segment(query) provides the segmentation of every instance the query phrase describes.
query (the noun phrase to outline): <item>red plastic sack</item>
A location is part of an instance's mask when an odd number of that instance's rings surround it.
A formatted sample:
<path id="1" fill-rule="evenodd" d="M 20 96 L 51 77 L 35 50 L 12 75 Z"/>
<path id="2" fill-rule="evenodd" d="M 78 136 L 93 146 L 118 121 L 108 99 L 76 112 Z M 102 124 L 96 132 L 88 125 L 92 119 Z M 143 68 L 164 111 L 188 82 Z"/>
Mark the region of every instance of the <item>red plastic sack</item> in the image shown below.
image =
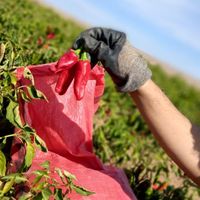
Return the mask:
<path id="1" fill-rule="evenodd" d="M 46 160 L 50 160 L 52 169 L 56 167 L 67 170 L 77 177 L 77 184 L 86 188 L 96 193 L 87 197 L 78 195 L 74 192 L 71 193 L 71 199 L 80 200 L 134 200 L 136 199 L 128 183 L 128 181 L 123 171 L 113 167 L 104 166 L 93 152 L 92 136 L 93 116 L 98 107 L 98 102 L 104 91 L 104 69 L 96 65 L 90 73 L 90 78 L 87 84 L 84 98 L 80 101 L 77 101 L 74 94 L 73 85 L 73 80 L 67 92 L 61 96 L 55 93 L 55 87 L 58 76 L 49 69 L 56 64 L 54 63 L 47 64 L 29 67 L 34 77 L 36 88 L 42 91 L 46 96 L 49 102 L 39 100 L 35 100 L 30 103 L 25 103 L 23 107 L 24 111 L 23 115 L 26 120 L 36 131 L 41 138 L 45 141 L 49 151 L 45 153 L 38 151 L 31 167 L 29 171 L 38 169 L 40 164 Z M 26 80 L 22 77 L 22 68 L 17 71 L 18 77 L 23 84 L 26 84 Z M 56 178 L 56 173 L 51 175 Z"/>

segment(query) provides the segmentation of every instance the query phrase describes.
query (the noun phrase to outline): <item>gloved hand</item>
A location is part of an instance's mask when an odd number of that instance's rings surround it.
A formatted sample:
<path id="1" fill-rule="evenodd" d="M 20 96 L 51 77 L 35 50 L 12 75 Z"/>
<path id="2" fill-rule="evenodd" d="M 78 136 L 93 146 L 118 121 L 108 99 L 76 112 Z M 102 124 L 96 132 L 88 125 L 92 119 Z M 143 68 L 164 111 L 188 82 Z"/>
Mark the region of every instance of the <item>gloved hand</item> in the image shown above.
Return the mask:
<path id="1" fill-rule="evenodd" d="M 83 48 L 83 50 L 88 52 L 91 56 L 92 62 L 95 65 L 97 61 L 101 61 L 101 62 L 106 70 L 111 76 L 113 80 L 116 84 L 119 91 L 124 92 L 128 92 L 135 91 L 149 79 L 151 78 L 151 72 L 147 65 L 146 61 L 142 57 L 142 56 L 138 54 L 137 50 L 127 41 L 125 33 L 110 29 L 104 28 L 91 28 L 81 33 L 74 43 L 73 46 L 74 49 Z"/>

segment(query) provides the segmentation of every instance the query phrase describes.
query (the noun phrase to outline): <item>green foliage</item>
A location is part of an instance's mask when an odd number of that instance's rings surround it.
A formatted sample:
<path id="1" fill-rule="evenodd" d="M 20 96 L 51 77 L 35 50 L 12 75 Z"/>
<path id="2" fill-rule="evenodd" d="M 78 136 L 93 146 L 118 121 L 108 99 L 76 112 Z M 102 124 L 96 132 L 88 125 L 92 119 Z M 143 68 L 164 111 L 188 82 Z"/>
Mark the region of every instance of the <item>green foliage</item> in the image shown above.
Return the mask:
<path id="1" fill-rule="evenodd" d="M 55 60 L 69 47 L 70 43 L 65 38 L 65 34 L 71 41 L 73 34 L 66 34 L 66 30 L 76 27 L 77 32 L 79 29 L 71 22 L 68 23 L 59 19 L 57 15 L 50 14 L 48 10 L 41 8 L 33 3 L 23 0 L 18 1 L 16 0 L 9 1 L 0 1 L 0 10 L 1 14 L 0 19 L 0 94 L 0 127 L 1 131 L 0 140 L 0 199 L 18 199 L 22 200 L 37 199 L 42 199 L 47 200 L 53 197 L 55 199 L 69 199 L 68 195 L 72 190 L 83 196 L 94 194 L 83 187 L 79 186 L 74 183 L 75 176 L 66 171 L 56 169 L 55 172 L 60 177 L 60 181 L 51 177 L 50 164 L 48 161 L 41 164 L 41 169 L 31 172 L 34 180 L 30 181 L 26 178 L 26 172 L 32 164 L 36 148 L 46 152 L 47 150 L 45 143 L 27 123 L 23 121 L 20 112 L 19 99 L 23 100 L 31 104 L 31 99 L 38 99 L 48 101 L 43 93 L 35 88 L 34 83 L 34 78 L 31 72 L 26 66 L 32 64 L 50 62 Z M 17 173 L 9 173 L 10 155 L 9 143 L 11 144 L 13 138 L 17 138 L 25 149 L 25 155 L 23 163 Z M 24 66 L 24 77 L 30 83 L 27 85 L 21 85 L 17 82 L 17 78 L 15 74 L 15 69 L 20 66 Z M 55 36 L 54 40 L 48 37 L 49 34 Z M 13 127 L 17 128 L 15 133 Z M 58 27 L 66 27 L 62 29 Z"/>
<path id="2" fill-rule="evenodd" d="M 6 160 L 5 156 L 1 150 L 0 153 L 0 176 L 5 176 L 6 170 Z"/>
<path id="3" fill-rule="evenodd" d="M 35 153 L 35 149 L 32 143 L 27 141 L 26 142 L 26 153 L 24 161 L 24 167 L 28 169 L 31 165 L 32 163 L 32 161 L 34 157 Z"/>
<path id="4" fill-rule="evenodd" d="M 0 198 L 12 197 L 12 199 L 28 200 L 37 199 L 48 200 L 53 197 L 55 199 L 63 199 L 61 200 L 67 199 L 68 194 L 73 190 L 77 193 L 83 196 L 87 196 L 95 193 L 89 191 L 86 189 L 75 184 L 74 181 L 76 178 L 75 176 L 64 170 L 58 169 L 59 168 L 52 170 L 57 173 L 60 180 L 53 178 L 50 176 L 52 169 L 50 170 L 50 161 L 46 161 L 41 164 L 41 169 L 32 172 L 33 181 L 31 183 L 26 179 L 25 174 L 21 173 L 10 174 L 1 178 L 2 181 L 5 181 L 5 183 L 2 190 L 0 190 Z M 22 192 L 19 196 L 18 192 Z M 60 189 L 64 187 L 66 189 Z M 12 196 L 14 193 L 14 197 Z"/>
<path id="5" fill-rule="evenodd" d="M 0 1 L 0 30 L 1 40 L 7 40 L 10 38 L 17 48 L 16 49 L 21 59 L 15 61 L 14 65 L 18 66 L 23 65 L 44 63 L 56 61 L 64 52 L 66 50 L 70 47 L 71 43 L 82 29 L 77 25 L 71 21 L 67 21 L 63 20 L 56 14 L 55 14 L 50 10 L 39 6 L 35 3 L 31 3 L 30 1 L 20 0 L 7 0 L 3 1 Z M 51 33 L 55 34 L 55 39 L 48 39 L 47 35 Z"/>
<path id="6" fill-rule="evenodd" d="M 15 184 L 21 184 L 24 188 L 24 183 L 27 181 L 23 174 L 18 173 L 11 176 L 4 176 L 6 172 L 7 153 L 6 155 L 9 138 L 20 135 L 12 132 L 14 126 L 20 127 L 21 133 L 20 140 L 29 148 L 23 168 L 24 171 L 29 167 L 34 153 L 32 147 L 32 142 L 43 151 L 48 151 L 43 140 L 36 135 L 35 131 L 26 124 L 22 124 L 19 117 L 19 110 L 17 96 L 20 95 L 24 101 L 31 103 L 31 98 L 45 98 L 42 94 L 34 88 L 34 80 L 29 70 L 25 68 L 24 76 L 30 81 L 30 86 L 16 87 L 16 78 L 13 72 L 18 66 L 26 66 L 32 64 L 47 63 L 56 61 L 71 45 L 73 41 L 83 28 L 76 24 L 70 20 L 64 20 L 59 16 L 49 9 L 44 8 L 27 0 L 4 0 L 0 2 L 0 98 L 0 129 L 2 129 L 0 137 L 0 189 L 7 195 L 3 199 L 10 199 L 9 195 L 13 193 Z M 155 141 L 136 108 L 127 94 L 120 94 L 116 92 L 113 84 L 109 77 L 106 77 L 106 86 L 104 96 L 100 103 L 100 108 L 96 115 L 94 125 L 95 132 L 94 139 L 95 150 L 98 156 L 106 163 L 116 165 L 124 168 L 129 180 L 131 186 L 139 199 L 163 199 L 193 199 L 192 195 L 197 195 L 199 192 L 177 167 L 173 164 Z M 157 66 L 151 66 L 153 73 L 153 78 L 165 92 L 179 109 L 195 123 L 200 124 L 200 92 L 192 87 L 187 85 L 183 80 L 178 77 L 169 77 Z M 34 199 L 48 199 L 52 192 L 48 189 L 53 187 L 56 182 L 49 183 L 49 163 L 47 162 L 41 166 L 43 170 L 37 170 L 34 172 L 35 178 L 33 183 L 38 189 L 34 189 L 30 192 L 25 192 L 19 200 L 32 199 L 32 195 L 35 195 Z M 85 196 L 91 193 L 80 186 L 73 185 L 75 177 L 68 172 L 55 169 L 61 180 L 66 183 L 69 190 L 73 189 Z M 55 200 L 63 199 L 63 190 L 54 188 L 53 193 Z M 181 184 L 177 185 L 173 181 L 181 177 Z M 54 35 L 53 39 L 48 39 L 48 34 Z M 4 192 L 8 190 L 8 187 L 10 192 Z M 34 140 L 30 140 L 33 136 Z"/>

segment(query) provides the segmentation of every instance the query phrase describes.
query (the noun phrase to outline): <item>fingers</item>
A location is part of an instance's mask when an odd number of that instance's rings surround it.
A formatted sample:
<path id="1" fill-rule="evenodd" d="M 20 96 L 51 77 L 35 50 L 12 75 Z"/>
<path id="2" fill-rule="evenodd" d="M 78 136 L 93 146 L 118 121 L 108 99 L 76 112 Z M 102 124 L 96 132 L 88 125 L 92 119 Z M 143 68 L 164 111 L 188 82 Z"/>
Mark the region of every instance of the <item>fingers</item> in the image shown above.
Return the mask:
<path id="1" fill-rule="evenodd" d="M 116 44 L 121 45 L 121 47 L 126 39 L 126 34 L 122 32 L 111 29 L 98 27 L 96 27 L 94 28 L 88 29 L 80 34 L 80 35 L 75 41 L 73 45 L 74 50 L 75 49 L 83 47 L 92 52 L 94 52 L 94 51 L 98 45 L 97 43 L 99 42 L 103 42 L 107 45 L 112 49 L 114 49 Z"/>
<path id="2" fill-rule="evenodd" d="M 88 35 L 93 38 L 99 41 L 101 41 L 105 43 L 105 44 L 109 46 L 113 46 L 117 43 L 120 42 L 121 39 L 124 38 L 126 39 L 126 34 L 122 32 L 108 28 L 96 27 L 94 28 L 92 28 L 87 30 L 82 33 L 84 35 Z"/>
<path id="3" fill-rule="evenodd" d="M 73 48 L 75 49 L 79 48 L 83 48 L 84 47 L 88 49 L 92 52 L 94 51 L 96 47 L 98 42 L 102 41 L 106 43 L 107 40 L 106 37 L 107 34 L 103 33 L 105 32 L 105 29 L 98 27 L 94 27 L 96 28 L 91 28 L 86 30 L 80 34 L 78 38 L 74 41 Z M 92 48 L 94 45 L 94 49 Z"/>
<path id="4" fill-rule="evenodd" d="M 80 48 L 81 46 L 81 37 L 79 37 L 81 36 L 77 37 L 72 46 L 72 49 L 76 49 L 75 50 Z"/>
<path id="5" fill-rule="evenodd" d="M 73 48 L 77 49 L 78 48 L 83 48 L 85 52 L 86 51 L 92 55 L 98 56 L 97 57 L 98 59 L 102 58 L 103 55 L 107 53 L 108 53 L 109 49 L 110 50 L 108 45 L 102 41 L 99 41 L 92 37 L 88 35 L 83 34 L 85 35 L 80 36 L 75 42 L 73 46 Z"/>
<path id="6" fill-rule="evenodd" d="M 105 66 L 106 60 L 110 60 L 114 59 L 118 56 L 119 52 L 124 44 L 126 40 L 126 36 L 125 33 L 107 28 L 96 27 L 94 28 L 88 29 L 80 34 L 80 35 L 75 41 L 72 48 L 76 49 L 80 48 L 84 51 L 88 52 L 91 56 L 91 61 L 93 67 L 97 62 L 97 61 L 101 61 Z M 115 56 L 111 56 L 115 54 L 117 55 Z"/>
<path id="7" fill-rule="evenodd" d="M 103 42 L 99 42 L 98 46 L 96 50 L 96 56 L 98 60 L 99 60 L 104 64 L 106 60 L 106 58 L 108 58 L 111 54 L 112 56 L 112 51 L 109 47 L 108 45 L 107 45 Z"/>
<path id="8" fill-rule="evenodd" d="M 96 49 L 99 44 L 98 45 L 99 41 L 94 38 L 93 38 L 89 35 L 83 34 L 85 35 L 80 35 L 76 40 L 73 45 L 74 50 L 75 49 L 82 48 L 86 51 L 90 52 L 91 53 L 95 52 Z"/>
<path id="9" fill-rule="evenodd" d="M 83 48 L 84 46 L 86 47 L 87 45 L 84 45 L 85 43 L 89 45 L 88 47 L 90 50 L 91 45 L 95 45 L 94 44 L 100 40 L 101 36 L 102 29 L 100 28 L 91 28 L 89 29 L 88 29 L 81 33 L 78 38 L 74 41 L 73 47 L 74 49 Z M 86 41 L 88 42 L 85 42 Z M 91 41 L 91 44 L 90 43 Z"/>

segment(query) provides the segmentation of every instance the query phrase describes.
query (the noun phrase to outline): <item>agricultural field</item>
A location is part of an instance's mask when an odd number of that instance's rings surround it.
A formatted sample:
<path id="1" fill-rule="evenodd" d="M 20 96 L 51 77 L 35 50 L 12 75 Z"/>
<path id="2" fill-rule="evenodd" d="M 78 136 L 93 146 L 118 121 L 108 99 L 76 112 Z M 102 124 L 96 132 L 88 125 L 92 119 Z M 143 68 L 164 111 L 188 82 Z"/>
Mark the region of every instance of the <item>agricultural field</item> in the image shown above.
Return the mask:
<path id="1" fill-rule="evenodd" d="M 109 164 L 117 166 L 124 169 L 127 175 L 131 187 L 138 198 L 142 200 L 179 200 L 200 199 L 200 191 L 176 166 L 168 157 L 158 144 L 154 138 L 128 94 L 117 93 L 110 78 L 106 74 L 106 85 L 104 94 L 100 102 L 99 110 L 96 113 L 94 121 L 94 142 L 95 152 L 105 164 Z M 7 43 L 13 53 L 8 55 L 8 62 L 12 62 L 12 66 L 25 66 L 31 64 L 47 63 L 56 61 L 71 45 L 73 41 L 84 28 L 70 19 L 64 19 L 53 11 L 31 1 L 25 0 L 4 0 L 0 2 L 0 43 Z M 159 66 L 149 65 L 153 72 L 153 80 L 159 85 L 180 111 L 186 115 L 194 123 L 200 125 L 200 91 L 189 85 L 181 78 L 177 76 L 168 76 Z M 1 104 L 0 109 L 0 130 L 5 130 L 5 116 L 6 104 L 2 104 L 2 97 L 0 97 Z M 10 131 L 14 127 L 6 127 Z M 3 91 L 1 83 L 1 91 Z"/>

